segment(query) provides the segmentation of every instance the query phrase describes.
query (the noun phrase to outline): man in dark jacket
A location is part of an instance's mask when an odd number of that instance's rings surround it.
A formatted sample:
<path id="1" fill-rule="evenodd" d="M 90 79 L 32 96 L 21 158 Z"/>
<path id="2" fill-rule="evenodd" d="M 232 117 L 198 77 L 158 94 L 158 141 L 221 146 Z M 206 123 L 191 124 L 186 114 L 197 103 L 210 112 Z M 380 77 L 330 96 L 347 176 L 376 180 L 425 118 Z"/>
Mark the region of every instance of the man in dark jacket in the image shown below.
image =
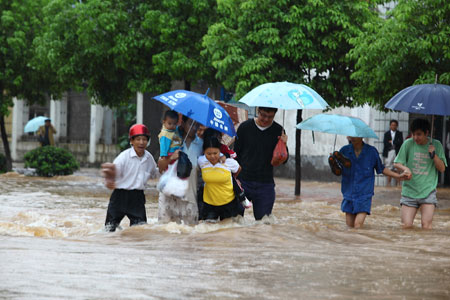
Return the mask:
<path id="1" fill-rule="evenodd" d="M 253 212 L 256 220 L 260 220 L 265 216 L 271 214 L 275 199 L 275 185 L 273 177 L 273 169 L 272 160 L 274 148 L 280 138 L 286 145 L 287 139 L 282 126 L 273 120 L 277 110 L 276 108 L 259 107 L 257 117 L 241 123 L 237 131 L 237 137 L 234 149 L 237 155 L 237 159 L 242 168 L 239 177 L 246 196 L 249 200 L 253 202 Z"/>
<path id="2" fill-rule="evenodd" d="M 398 128 L 398 120 L 390 120 L 390 130 L 385 132 L 383 142 L 384 146 L 383 151 L 383 155 L 385 162 L 385 167 L 393 170 L 395 169 L 393 165 L 395 157 L 398 153 L 403 142 L 403 137 L 402 132 L 397 130 Z M 391 184 L 391 177 L 387 175 L 387 185 L 390 186 Z"/>

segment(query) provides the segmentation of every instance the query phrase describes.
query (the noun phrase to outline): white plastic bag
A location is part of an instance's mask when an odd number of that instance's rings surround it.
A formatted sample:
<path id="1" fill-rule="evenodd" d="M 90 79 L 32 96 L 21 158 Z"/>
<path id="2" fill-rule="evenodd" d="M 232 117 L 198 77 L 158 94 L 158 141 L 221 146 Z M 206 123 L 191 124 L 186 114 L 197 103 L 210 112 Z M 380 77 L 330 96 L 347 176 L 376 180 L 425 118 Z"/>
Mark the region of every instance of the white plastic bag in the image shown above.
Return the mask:
<path id="1" fill-rule="evenodd" d="M 189 180 L 187 179 L 180 179 L 177 175 L 177 167 L 178 161 L 177 161 L 169 166 L 165 173 L 161 176 L 157 186 L 158 191 L 162 193 L 167 196 L 175 196 L 181 198 L 185 197 L 188 188 Z"/>

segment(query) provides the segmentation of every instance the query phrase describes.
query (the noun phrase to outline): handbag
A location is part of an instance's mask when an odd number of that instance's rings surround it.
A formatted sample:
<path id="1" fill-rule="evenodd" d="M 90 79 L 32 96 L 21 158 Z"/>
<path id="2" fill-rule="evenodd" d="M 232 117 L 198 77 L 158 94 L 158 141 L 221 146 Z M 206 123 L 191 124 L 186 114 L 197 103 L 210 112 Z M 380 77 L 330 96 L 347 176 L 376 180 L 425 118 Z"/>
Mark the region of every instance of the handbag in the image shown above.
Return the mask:
<path id="1" fill-rule="evenodd" d="M 181 151 L 180 150 L 179 155 L 177 167 L 177 176 L 182 179 L 189 177 L 192 169 L 192 164 L 187 155 L 187 154 Z"/>
<path id="2" fill-rule="evenodd" d="M 278 166 L 280 165 L 287 160 L 288 155 L 286 146 L 284 142 L 282 141 L 280 137 L 279 137 L 276 145 L 273 152 L 273 156 L 271 162 L 272 166 Z"/>

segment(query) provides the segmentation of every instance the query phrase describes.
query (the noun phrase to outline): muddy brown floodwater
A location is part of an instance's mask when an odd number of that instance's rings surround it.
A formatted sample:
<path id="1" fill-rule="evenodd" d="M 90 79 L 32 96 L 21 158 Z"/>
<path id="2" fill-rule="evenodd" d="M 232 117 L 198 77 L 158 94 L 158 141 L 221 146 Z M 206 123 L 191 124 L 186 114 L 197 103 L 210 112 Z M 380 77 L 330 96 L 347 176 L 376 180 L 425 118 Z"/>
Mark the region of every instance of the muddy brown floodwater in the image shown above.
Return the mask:
<path id="1" fill-rule="evenodd" d="M 113 233 L 103 232 L 103 224 L 110 193 L 104 186 L 97 170 L 84 169 L 74 175 L 54 178 L 25 177 L 14 173 L 0 175 L 0 299 L 450 299 L 450 189 L 438 189 L 439 205 L 433 223 L 434 229 L 430 231 L 420 230 L 420 218 L 415 219 L 415 229 L 401 230 L 399 212 L 400 188 L 376 188 L 371 216 L 366 219 L 365 229 L 357 230 L 346 228 L 344 215 L 340 211 L 340 184 L 334 183 L 302 182 L 302 196 L 293 197 L 294 185 L 293 180 L 277 179 L 277 198 L 273 215 L 262 222 L 255 222 L 250 210 L 243 219 L 215 224 L 200 224 L 195 226 L 157 223 L 157 194 L 153 180 L 146 191 L 149 224 L 130 228 L 126 218 L 122 223 L 123 229 Z"/>

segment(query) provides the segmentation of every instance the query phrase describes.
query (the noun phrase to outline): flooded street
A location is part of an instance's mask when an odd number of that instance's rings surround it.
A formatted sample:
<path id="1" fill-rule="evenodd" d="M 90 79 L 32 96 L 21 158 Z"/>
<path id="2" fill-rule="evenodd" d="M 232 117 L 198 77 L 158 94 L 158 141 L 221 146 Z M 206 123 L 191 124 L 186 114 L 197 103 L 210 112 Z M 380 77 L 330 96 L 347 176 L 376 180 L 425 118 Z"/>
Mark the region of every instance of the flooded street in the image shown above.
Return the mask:
<path id="1" fill-rule="evenodd" d="M 72 176 L 50 178 L 26 177 L 13 173 L 0 175 L 0 299 L 450 299 L 450 189 L 438 189 L 439 205 L 433 223 L 434 230 L 421 231 L 419 216 L 415 221 L 415 230 L 401 230 L 399 209 L 400 187 L 376 188 L 371 215 L 367 219 L 363 230 L 347 229 L 344 215 L 340 211 L 340 184 L 334 183 L 302 182 L 302 197 L 293 197 L 294 180 L 277 179 L 277 198 L 274 209 L 274 216 L 261 222 L 255 222 L 251 211 L 247 211 L 245 217 L 237 222 L 188 226 L 172 223 L 164 225 L 157 223 L 157 194 L 154 180 L 146 192 L 148 225 L 129 228 L 127 217 L 122 222 L 123 229 L 111 234 L 104 232 L 103 227 L 110 191 L 105 188 L 96 170 L 86 169 Z"/>

